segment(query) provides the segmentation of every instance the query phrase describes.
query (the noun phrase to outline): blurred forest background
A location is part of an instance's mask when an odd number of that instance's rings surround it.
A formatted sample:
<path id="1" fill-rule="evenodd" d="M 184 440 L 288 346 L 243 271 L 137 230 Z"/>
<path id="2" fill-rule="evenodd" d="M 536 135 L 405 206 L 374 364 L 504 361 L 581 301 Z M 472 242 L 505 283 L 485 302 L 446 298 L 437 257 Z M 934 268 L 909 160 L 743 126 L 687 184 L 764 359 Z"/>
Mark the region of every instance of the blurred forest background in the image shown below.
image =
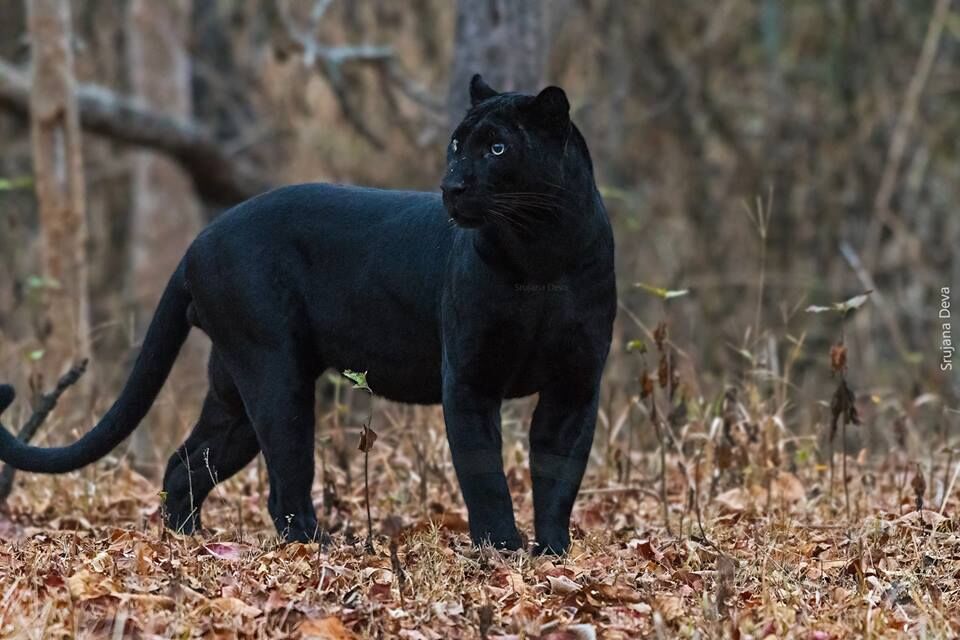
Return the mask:
<path id="1" fill-rule="evenodd" d="M 437 190 L 449 133 L 465 109 L 469 75 L 478 71 L 499 90 L 534 91 L 548 83 L 564 86 L 591 150 L 616 235 L 621 304 L 603 404 L 608 423 L 637 391 L 638 362 L 624 347 L 662 316 L 661 304 L 634 283 L 692 290 L 668 306 L 685 397 L 708 404 L 746 377 L 791 391 L 776 398 L 788 429 L 807 434 L 825 420 L 831 384 L 827 354 L 838 333 L 837 319 L 803 313 L 806 305 L 841 300 L 870 288 L 876 293 L 847 325 L 851 378 L 875 444 L 892 444 L 888 426 L 907 416 L 923 431 L 948 429 L 945 411 L 921 419 L 913 413 L 933 393 L 956 406 L 957 373 L 940 373 L 940 288 L 960 285 L 960 15 L 947 0 L 877 0 L 662 2 L 651 0 L 350 0 L 277 2 L 262 0 L 0 0 L 0 378 L 36 392 L 49 387 L 71 361 L 91 355 L 82 417 L 46 440 L 69 439 L 115 398 L 168 276 L 197 231 L 226 208 L 273 185 L 306 181 L 346 182 L 385 187 Z M 203 336 L 193 337 L 133 448 L 145 471 L 169 452 L 194 419 L 205 387 Z"/>

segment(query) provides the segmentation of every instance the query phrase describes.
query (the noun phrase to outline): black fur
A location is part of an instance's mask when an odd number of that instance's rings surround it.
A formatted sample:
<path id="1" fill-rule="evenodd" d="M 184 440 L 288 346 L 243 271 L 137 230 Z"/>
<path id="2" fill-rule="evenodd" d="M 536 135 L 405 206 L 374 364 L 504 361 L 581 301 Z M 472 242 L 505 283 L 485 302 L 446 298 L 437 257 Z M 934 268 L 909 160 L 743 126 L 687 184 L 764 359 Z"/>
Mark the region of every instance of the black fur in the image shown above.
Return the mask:
<path id="1" fill-rule="evenodd" d="M 371 388 L 380 396 L 406 403 L 442 403 L 453 461 L 468 510 L 472 539 L 514 549 L 521 545 L 501 460 L 500 407 L 502 399 L 540 393 L 530 435 L 537 550 L 561 553 L 567 549 L 569 518 L 590 451 L 596 417 L 600 377 L 608 351 L 616 305 L 612 233 L 595 182 L 586 143 L 569 119 L 566 95 L 554 86 L 535 96 L 496 93 L 477 76 L 471 82 L 472 107 L 453 135 L 441 195 L 316 184 L 283 187 L 236 206 L 204 230 L 192 244 L 164 293 L 130 377 L 118 400 L 94 429 L 70 446 L 46 449 L 24 445 L 4 430 L 0 435 L 0 458 L 24 470 L 53 473 L 74 470 L 103 456 L 134 430 L 155 398 L 191 325 L 197 326 L 211 337 L 210 388 L 196 427 L 169 461 L 164 481 L 170 527 L 190 532 L 199 525 L 199 508 L 216 481 L 227 479 L 263 451 L 270 480 L 269 510 L 279 531 L 293 541 L 321 536 L 310 496 L 314 470 L 314 385 L 326 368 L 366 370 Z"/>

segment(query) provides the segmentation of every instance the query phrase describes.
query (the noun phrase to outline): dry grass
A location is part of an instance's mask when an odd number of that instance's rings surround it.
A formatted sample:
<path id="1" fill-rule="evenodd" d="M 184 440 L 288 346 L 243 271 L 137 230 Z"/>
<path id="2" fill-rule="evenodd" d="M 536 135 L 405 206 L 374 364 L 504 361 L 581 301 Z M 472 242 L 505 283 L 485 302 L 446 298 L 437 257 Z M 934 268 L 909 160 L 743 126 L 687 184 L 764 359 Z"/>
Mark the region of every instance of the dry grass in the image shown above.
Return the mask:
<path id="1" fill-rule="evenodd" d="M 438 411 L 382 409 L 373 421 L 381 436 L 370 453 L 374 520 L 381 527 L 372 556 L 364 552 L 365 516 L 360 455 L 349 451 L 350 474 L 326 455 L 327 490 L 318 472 L 317 508 L 335 530 L 335 546 L 323 551 L 315 545 L 277 545 L 268 524 L 261 475 L 254 465 L 216 490 L 204 508 L 205 535 L 183 538 L 161 528 L 158 488 L 124 466 L 108 462 L 64 477 L 23 476 L 0 524 L 0 637 L 290 637 L 519 638 L 746 637 L 951 637 L 960 631 L 960 557 L 953 499 L 917 512 L 911 482 L 915 470 L 899 451 L 875 462 L 850 458 L 852 519 L 846 522 L 839 476 L 831 492 L 828 467 L 784 436 L 771 446 L 765 435 L 775 416 L 749 421 L 750 406 L 736 412 L 691 419 L 677 431 L 677 445 L 666 459 L 672 535 L 663 528 L 656 452 L 634 453 L 633 474 L 642 477 L 627 487 L 612 480 L 619 470 L 595 459 L 574 515 L 574 549 L 562 560 L 473 549 L 465 532 L 464 513 L 446 451 Z M 530 486 L 519 443 L 507 447 L 508 473 L 522 530 L 531 533 Z M 951 491 L 948 468 L 928 475 L 940 496 Z M 356 429 L 346 429 L 342 442 L 352 451 L 356 444 Z M 524 411 L 507 429 L 522 433 Z"/>

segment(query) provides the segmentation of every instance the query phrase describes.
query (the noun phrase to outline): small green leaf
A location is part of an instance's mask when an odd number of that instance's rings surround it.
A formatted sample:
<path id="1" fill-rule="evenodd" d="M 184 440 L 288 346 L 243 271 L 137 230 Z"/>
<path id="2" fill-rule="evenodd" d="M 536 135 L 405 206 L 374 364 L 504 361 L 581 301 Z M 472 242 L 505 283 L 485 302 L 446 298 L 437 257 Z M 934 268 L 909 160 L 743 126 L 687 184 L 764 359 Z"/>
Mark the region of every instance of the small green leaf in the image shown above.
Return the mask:
<path id="1" fill-rule="evenodd" d="M 676 290 L 672 290 L 652 285 L 646 283 L 638 282 L 634 286 L 642 289 L 647 292 L 664 300 L 668 300 L 674 298 L 681 297 L 689 294 L 689 289 Z"/>
<path id="2" fill-rule="evenodd" d="M 647 348 L 646 344 L 643 340 L 639 339 L 635 339 L 629 341 L 626 346 L 627 352 L 630 353 L 636 352 L 642 354 L 647 352 Z"/>
<path id="3" fill-rule="evenodd" d="M 26 288 L 30 291 L 49 289 L 57 290 L 61 288 L 61 283 L 56 279 L 38 275 L 32 275 L 27 277 L 26 282 Z"/>
<path id="4" fill-rule="evenodd" d="M 354 383 L 353 388 L 365 390 L 368 392 L 372 393 L 372 391 L 368 385 L 366 379 L 367 372 L 357 372 L 350 370 L 344 370 L 343 375 Z"/>
<path id="5" fill-rule="evenodd" d="M 633 192 L 617 187 L 609 185 L 601 185 L 597 188 L 603 198 L 617 199 L 629 202 L 634 199 L 635 195 Z"/>
<path id="6" fill-rule="evenodd" d="M 9 191 L 28 188 L 33 185 L 33 179 L 27 176 L 27 177 L 12 178 L 10 179 L 0 178 L 0 191 Z"/>

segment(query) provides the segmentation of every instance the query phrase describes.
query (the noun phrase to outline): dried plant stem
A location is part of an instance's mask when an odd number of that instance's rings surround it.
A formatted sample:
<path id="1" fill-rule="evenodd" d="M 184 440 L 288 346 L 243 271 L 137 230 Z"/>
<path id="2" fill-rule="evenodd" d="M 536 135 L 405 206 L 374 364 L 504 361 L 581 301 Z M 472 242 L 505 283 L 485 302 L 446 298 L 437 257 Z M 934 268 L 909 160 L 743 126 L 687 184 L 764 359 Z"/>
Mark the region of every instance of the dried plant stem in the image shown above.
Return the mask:
<path id="1" fill-rule="evenodd" d="M 58 380 L 57 384 L 53 390 L 41 396 L 34 409 L 33 413 L 17 434 L 17 438 L 23 442 L 29 443 L 38 432 L 40 428 L 49 415 L 55 408 L 60 398 L 67 389 L 77 383 L 86 370 L 88 361 L 85 359 L 75 365 Z M 4 502 L 11 493 L 16 469 L 9 465 L 3 465 L 0 475 L 0 502 Z M 6 410 L 15 398 L 12 387 L 6 387 L 5 392 L 1 393 L 5 397 L 0 400 L 0 413 Z"/>
<path id="2" fill-rule="evenodd" d="M 832 440 L 829 444 L 829 460 L 830 464 L 829 485 L 828 497 L 832 509 L 834 497 L 835 471 L 835 450 Z"/>
<path id="3" fill-rule="evenodd" d="M 841 448 L 842 452 L 842 480 L 844 491 L 846 519 L 850 522 L 850 506 L 847 467 L 847 451 L 846 428 L 847 421 L 845 414 L 840 417 L 841 436 L 842 444 Z"/>
<path id="4" fill-rule="evenodd" d="M 667 497 L 666 474 L 666 446 L 664 432 L 660 419 L 656 411 L 656 405 L 651 401 L 652 409 L 652 417 L 659 445 L 660 461 L 660 499 L 662 504 L 664 521 L 664 525 L 668 535 L 672 535 L 669 514 L 669 506 Z"/>
<path id="5" fill-rule="evenodd" d="M 960 464 L 954 470 L 954 472 L 950 478 L 949 482 L 946 487 L 940 507 L 939 512 L 942 515 L 945 509 L 947 503 L 955 485 L 958 474 L 960 474 Z"/>
<path id="6" fill-rule="evenodd" d="M 623 484 L 629 486 L 632 474 L 632 456 L 634 445 L 634 440 L 635 424 L 633 408 L 633 402 L 631 400 L 628 417 L 628 423 L 629 427 L 628 432 L 628 438 L 626 458 L 624 478 Z"/>
<path id="7" fill-rule="evenodd" d="M 373 539 L 372 518 L 370 499 L 369 470 L 369 446 L 363 446 L 364 462 L 364 485 L 366 509 L 368 534 L 365 544 L 365 548 L 368 553 L 374 553 Z M 366 442 L 370 442 L 366 438 L 370 430 L 370 420 L 363 426 Z M 371 408 L 371 420 L 372 418 L 372 406 Z"/>
<path id="8" fill-rule="evenodd" d="M 893 211 L 891 204 L 898 183 L 897 179 L 908 147 L 910 133 L 919 110 L 921 96 L 928 81 L 950 11 L 951 0 L 937 0 L 932 13 L 919 57 L 905 92 L 903 101 L 891 139 L 881 180 L 873 205 L 874 215 L 867 231 L 865 243 L 865 262 L 868 268 L 875 268 L 878 260 L 882 230 L 886 226 L 900 233 L 909 234 L 909 228 Z"/>
<path id="9" fill-rule="evenodd" d="M 953 462 L 953 450 L 952 448 L 948 450 L 948 455 L 944 473 L 944 485 L 945 489 L 942 498 L 940 506 L 940 513 L 942 513 L 950 493 L 952 489 L 953 481 L 950 474 Z"/>

